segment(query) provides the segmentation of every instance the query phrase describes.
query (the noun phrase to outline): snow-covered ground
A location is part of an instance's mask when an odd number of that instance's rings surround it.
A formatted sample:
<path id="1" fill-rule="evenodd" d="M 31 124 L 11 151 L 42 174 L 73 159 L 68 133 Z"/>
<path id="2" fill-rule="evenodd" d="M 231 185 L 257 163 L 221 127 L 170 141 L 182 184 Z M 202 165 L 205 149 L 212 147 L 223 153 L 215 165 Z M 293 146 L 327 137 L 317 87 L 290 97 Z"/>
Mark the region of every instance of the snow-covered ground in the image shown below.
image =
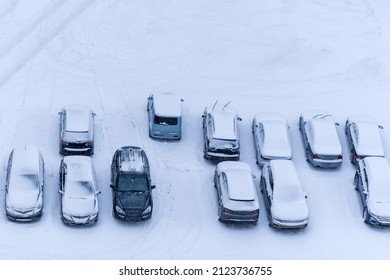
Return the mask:
<path id="1" fill-rule="evenodd" d="M 349 154 L 343 129 L 348 114 L 361 113 L 373 116 L 385 127 L 383 135 L 389 155 L 390 120 L 388 107 L 390 99 L 390 21 L 388 15 L 390 2 L 386 0 L 291 1 L 281 0 L 264 1 L 248 0 L 136 0 L 132 1 L 108 0 L 2 0 L 0 6 L 0 151 L 0 205 L 4 205 L 4 188 L 6 164 L 10 151 L 15 145 L 34 144 L 41 148 L 45 161 L 44 215 L 38 222 L 26 224 L 14 223 L 6 219 L 4 207 L 0 207 L 0 259 L 389 259 L 390 229 L 377 229 L 364 224 L 358 195 L 352 185 L 354 169 L 348 160 Z M 311 218 L 308 228 L 302 231 L 280 232 L 268 227 L 262 197 L 260 219 L 258 225 L 245 227 L 224 225 L 217 221 L 217 202 L 212 180 L 215 165 L 203 159 L 201 117 L 205 106 L 214 103 L 217 99 L 236 108 L 243 120 L 240 124 L 243 161 L 250 163 L 259 181 L 260 169 L 256 165 L 250 124 L 256 112 L 273 111 L 285 114 L 291 126 L 294 161 L 308 196 Z M 61 157 L 58 152 L 58 111 L 68 103 L 83 103 L 92 106 L 96 113 L 96 149 L 93 157 L 100 189 L 100 216 L 97 224 L 89 228 L 72 228 L 64 226 L 60 218 L 60 196 L 58 192 L 58 170 Z M 115 150 L 124 145 L 139 145 L 145 149 L 150 160 L 154 192 L 154 212 L 151 220 L 133 224 L 122 223 L 113 218 L 109 179 L 111 158 Z M 342 142 L 345 161 L 338 170 L 321 170 L 312 168 L 305 160 L 298 128 L 298 118 L 301 111 L 316 109 L 331 112 L 340 124 L 338 132 Z M 184 99 L 183 108 L 184 120 L 183 137 L 180 142 L 155 141 L 148 137 L 146 106 L 149 93 L 158 91 L 174 92 Z"/>

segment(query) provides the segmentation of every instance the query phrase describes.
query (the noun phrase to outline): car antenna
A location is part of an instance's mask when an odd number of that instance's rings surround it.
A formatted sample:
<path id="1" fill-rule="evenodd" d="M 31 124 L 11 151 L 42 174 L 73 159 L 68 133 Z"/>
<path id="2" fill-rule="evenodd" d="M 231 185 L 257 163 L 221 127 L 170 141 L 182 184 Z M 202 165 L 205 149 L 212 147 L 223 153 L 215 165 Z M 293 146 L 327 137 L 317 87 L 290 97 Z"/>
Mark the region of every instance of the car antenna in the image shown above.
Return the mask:
<path id="1" fill-rule="evenodd" d="M 216 100 L 216 102 L 214 104 L 212 109 L 214 110 L 214 109 L 218 102 L 218 100 Z"/>
<path id="2" fill-rule="evenodd" d="M 230 100 L 227 104 L 226 103 L 222 109 L 222 110 L 226 109 L 224 108 L 227 107 L 231 102 Z"/>

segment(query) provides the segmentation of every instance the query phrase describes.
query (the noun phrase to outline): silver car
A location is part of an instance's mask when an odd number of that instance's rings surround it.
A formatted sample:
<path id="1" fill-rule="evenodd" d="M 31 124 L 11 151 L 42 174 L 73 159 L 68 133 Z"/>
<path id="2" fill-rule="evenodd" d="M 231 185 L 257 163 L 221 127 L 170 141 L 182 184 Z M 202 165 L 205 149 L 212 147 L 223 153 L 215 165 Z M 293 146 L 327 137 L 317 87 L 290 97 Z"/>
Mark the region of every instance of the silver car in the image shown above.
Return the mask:
<path id="1" fill-rule="evenodd" d="M 59 113 L 60 117 L 60 153 L 63 155 L 92 155 L 94 152 L 94 118 L 95 114 L 88 105 L 73 104 L 65 106 Z"/>
<path id="2" fill-rule="evenodd" d="M 268 215 L 269 226 L 281 229 L 297 229 L 304 228 L 307 226 L 309 219 L 309 210 L 306 200 L 306 196 L 294 165 L 292 161 L 288 160 L 271 160 L 270 162 L 263 166 L 260 185 Z"/>
<path id="3" fill-rule="evenodd" d="M 254 182 L 254 177 L 251 168 L 247 163 L 230 161 L 219 162 L 216 168 L 214 178 L 214 185 L 217 191 L 218 203 L 218 216 L 220 222 L 225 222 L 257 223 L 259 216 L 259 204 Z"/>
<path id="4" fill-rule="evenodd" d="M 68 225 L 93 225 L 98 219 L 98 195 L 100 192 L 97 188 L 96 183 L 94 166 L 91 158 L 87 156 L 65 156 L 62 160 L 60 166 L 60 188 L 59 192 L 61 195 L 62 221 Z"/>
<path id="5" fill-rule="evenodd" d="M 292 157 L 291 139 L 290 139 L 288 122 L 285 117 L 277 113 L 263 112 L 255 115 L 252 125 L 252 129 L 256 154 L 256 162 L 261 166 L 273 159 L 291 159 Z"/>
<path id="6" fill-rule="evenodd" d="M 357 164 L 357 162 L 365 157 L 369 156 L 384 157 L 385 155 L 385 151 L 384 144 L 382 140 L 381 131 L 384 128 L 378 124 L 376 120 L 370 117 L 361 115 L 350 115 L 347 120 L 345 127 L 345 131 L 349 145 L 350 149 L 350 160 L 352 164 Z"/>
<path id="7" fill-rule="evenodd" d="M 238 117 L 236 110 L 227 106 L 230 104 L 220 105 L 216 102 L 213 106 L 208 106 L 206 107 L 202 116 L 203 120 L 204 151 L 204 157 L 213 161 L 234 160 L 239 160 L 240 156 L 240 145 L 238 121 L 242 119 Z"/>
<path id="8" fill-rule="evenodd" d="M 35 146 L 25 145 L 26 146 L 14 148 L 9 157 L 7 168 L 7 172 L 5 189 L 6 193 L 5 200 L 7 217 L 11 220 L 23 222 L 28 221 L 33 221 L 38 219 L 42 216 L 43 200 L 44 174 L 44 161 L 41 153 Z"/>
<path id="9" fill-rule="evenodd" d="M 343 160 L 341 143 L 336 127 L 337 124 L 332 115 L 321 111 L 308 111 L 301 114 L 299 121 L 299 126 L 305 151 L 306 160 L 316 167 L 331 168 L 336 168 L 340 166 Z"/>
<path id="10" fill-rule="evenodd" d="M 361 198 L 363 211 L 363 216 L 364 222 L 376 226 L 390 226 L 390 167 L 387 159 L 380 157 L 366 157 L 358 162 L 354 180 L 355 189 L 359 192 Z"/>

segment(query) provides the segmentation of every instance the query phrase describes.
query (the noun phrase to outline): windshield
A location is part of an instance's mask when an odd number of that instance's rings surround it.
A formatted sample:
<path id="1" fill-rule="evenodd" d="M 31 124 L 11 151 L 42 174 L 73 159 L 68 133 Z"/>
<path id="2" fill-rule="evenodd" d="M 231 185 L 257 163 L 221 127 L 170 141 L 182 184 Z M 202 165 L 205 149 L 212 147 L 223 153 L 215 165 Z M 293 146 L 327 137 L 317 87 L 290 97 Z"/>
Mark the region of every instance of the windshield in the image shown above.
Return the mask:
<path id="1" fill-rule="evenodd" d="M 146 176 L 136 176 L 132 175 L 134 176 L 120 176 L 118 179 L 118 191 L 129 191 L 140 192 L 144 192 L 148 190 L 148 181 Z"/>
<path id="2" fill-rule="evenodd" d="M 93 187 L 91 182 L 87 181 L 74 181 L 68 183 L 65 190 L 66 193 L 69 198 L 85 198 L 89 197 L 93 195 Z"/>
<path id="3" fill-rule="evenodd" d="M 177 125 L 178 123 L 178 118 L 170 117 L 165 117 L 155 116 L 154 121 L 155 124 L 166 125 Z"/>

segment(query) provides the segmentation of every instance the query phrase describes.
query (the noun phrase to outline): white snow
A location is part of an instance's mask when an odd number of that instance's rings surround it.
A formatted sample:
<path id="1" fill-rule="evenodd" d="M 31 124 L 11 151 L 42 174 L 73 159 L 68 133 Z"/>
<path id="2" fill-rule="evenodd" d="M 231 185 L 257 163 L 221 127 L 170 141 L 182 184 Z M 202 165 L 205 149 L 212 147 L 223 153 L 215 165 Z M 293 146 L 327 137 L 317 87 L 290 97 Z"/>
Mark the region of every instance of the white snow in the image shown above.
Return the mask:
<path id="1" fill-rule="evenodd" d="M 0 205 L 4 205 L 4 190 L 6 163 L 13 146 L 28 143 L 36 145 L 43 153 L 46 170 L 43 215 L 39 221 L 25 225 L 6 220 L 4 207 L 0 207 L 0 258 L 7 259 L 389 259 L 390 229 L 373 228 L 363 223 L 361 203 L 353 186 L 354 166 L 344 159 L 340 168 L 333 170 L 313 169 L 305 160 L 298 125 L 299 113 L 314 108 L 329 112 L 342 124 L 350 114 L 366 114 L 383 121 L 384 127 L 390 127 L 389 109 L 390 63 L 390 0 L 292 1 L 254 1 L 166 0 L 144 1 L 84 0 L 53 1 L 3 0 L 0 6 L 0 157 L 3 167 L 0 176 Z M 254 114 L 262 110 L 282 113 L 289 122 L 295 164 L 308 198 L 311 217 L 308 227 L 304 231 L 282 232 L 273 230 L 267 225 L 264 204 L 260 199 L 260 219 L 256 226 L 241 227 L 222 224 L 217 219 L 217 202 L 213 181 L 215 165 L 203 158 L 202 115 L 204 107 L 216 100 L 223 104 L 231 101 L 243 120 L 240 124 L 241 160 L 252 165 L 258 188 L 260 171 L 255 162 L 251 124 Z M 88 104 L 96 113 L 94 159 L 98 187 L 103 191 L 99 197 L 99 220 L 95 226 L 84 229 L 65 227 L 60 218 L 60 197 L 58 193 L 59 137 L 58 111 L 68 103 Z M 151 221 L 133 224 L 122 223 L 112 217 L 112 197 L 109 185 L 111 158 L 116 149 L 127 144 L 144 147 L 150 161 L 152 181 L 157 186 L 153 191 L 154 207 Z M 183 100 L 183 134 L 181 140 L 174 142 L 156 141 L 148 137 L 147 98 L 150 92 L 176 92 Z M 349 152 L 342 126 L 337 127 L 345 157 Z M 388 155 L 388 132 L 384 130 L 385 147 Z"/>
<path id="2" fill-rule="evenodd" d="M 176 94 L 172 93 L 158 92 L 160 93 L 153 93 L 154 105 L 155 113 L 157 116 L 168 117 L 181 117 L 181 108 L 182 104 L 180 99 Z"/>

